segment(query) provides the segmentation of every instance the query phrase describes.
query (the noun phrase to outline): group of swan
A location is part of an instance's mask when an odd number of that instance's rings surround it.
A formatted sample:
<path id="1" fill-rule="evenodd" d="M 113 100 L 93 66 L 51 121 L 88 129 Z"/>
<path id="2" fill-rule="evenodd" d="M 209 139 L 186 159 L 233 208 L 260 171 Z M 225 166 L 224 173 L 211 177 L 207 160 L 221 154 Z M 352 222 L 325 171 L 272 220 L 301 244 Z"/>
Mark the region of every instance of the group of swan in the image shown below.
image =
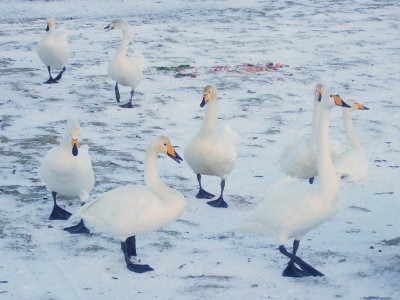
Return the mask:
<path id="1" fill-rule="evenodd" d="M 136 88 L 141 81 L 143 76 L 144 58 L 141 53 L 135 52 L 132 57 L 127 57 L 127 52 L 129 44 L 129 36 L 128 27 L 124 21 L 120 20 L 115 20 L 104 29 L 107 31 L 118 29 L 122 30 L 123 36 L 121 44 L 108 67 L 108 74 L 112 79 L 116 81 L 115 88 L 115 96 L 118 103 L 120 102 L 120 94 L 118 84 L 125 86 L 131 87 L 131 93 L 130 100 L 125 104 L 119 106 L 123 108 L 133 108 L 132 99 Z M 67 35 L 63 29 L 56 29 L 54 17 L 50 17 L 45 21 L 47 22 L 46 33 L 37 46 L 37 52 L 39 57 L 47 67 L 49 75 L 49 79 L 44 83 L 48 84 L 57 83 L 61 78 L 66 68 L 66 64 L 68 60 L 69 56 Z M 54 79 L 51 74 L 51 68 L 59 68 L 60 66 L 62 69 Z"/>

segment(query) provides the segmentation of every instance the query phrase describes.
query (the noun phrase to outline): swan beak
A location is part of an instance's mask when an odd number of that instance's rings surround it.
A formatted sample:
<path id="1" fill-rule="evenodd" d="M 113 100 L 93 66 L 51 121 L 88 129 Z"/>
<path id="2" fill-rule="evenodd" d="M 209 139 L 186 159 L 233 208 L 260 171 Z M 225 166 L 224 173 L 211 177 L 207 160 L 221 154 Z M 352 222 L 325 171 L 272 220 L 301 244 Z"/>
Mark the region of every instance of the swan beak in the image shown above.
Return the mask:
<path id="1" fill-rule="evenodd" d="M 204 107 L 207 103 L 209 100 L 209 95 L 207 94 L 203 96 L 202 103 L 201 101 L 200 107 Z"/>
<path id="2" fill-rule="evenodd" d="M 107 32 L 113 29 L 114 28 L 109 25 L 108 25 L 104 28 Z"/>
<path id="3" fill-rule="evenodd" d="M 335 104 L 339 106 L 346 107 L 351 107 L 346 103 L 344 102 L 342 98 L 338 95 L 331 95 L 331 97 L 333 97 Z"/>
<path id="4" fill-rule="evenodd" d="M 172 146 L 167 146 L 167 155 L 177 162 L 178 163 L 179 163 L 184 160 L 177 154 L 177 153 Z"/>
<path id="5" fill-rule="evenodd" d="M 321 91 L 317 91 L 318 98 L 317 99 L 318 102 L 321 102 L 323 92 Z"/>
<path id="6" fill-rule="evenodd" d="M 46 31 L 49 31 L 51 26 L 51 23 L 47 23 Z"/>
<path id="7" fill-rule="evenodd" d="M 370 109 L 360 104 L 357 104 L 357 108 L 360 110 L 368 110 Z"/>
<path id="8" fill-rule="evenodd" d="M 76 139 L 72 139 L 72 143 L 71 141 L 72 147 L 72 152 L 73 156 L 77 156 L 78 154 L 78 147 L 79 141 Z"/>

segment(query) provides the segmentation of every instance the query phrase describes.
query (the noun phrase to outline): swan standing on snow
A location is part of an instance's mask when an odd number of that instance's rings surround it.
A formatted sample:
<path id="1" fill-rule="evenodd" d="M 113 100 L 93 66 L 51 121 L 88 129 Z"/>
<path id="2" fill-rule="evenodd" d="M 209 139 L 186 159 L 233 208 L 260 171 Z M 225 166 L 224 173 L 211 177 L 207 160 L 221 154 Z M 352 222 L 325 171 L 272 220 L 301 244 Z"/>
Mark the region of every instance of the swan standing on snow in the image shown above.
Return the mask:
<path id="1" fill-rule="evenodd" d="M 319 114 L 321 97 L 324 92 L 324 86 L 321 84 L 317 84 L 314 91 L 314 103 L 313 108 L 311 137 L 303 137 L 293 141 L 285 147 L 279 160 L 280 167 L 282 172 L 293 177 L 304 179 L 308 179 L 311 185 L 314 181 L 314 177 L 318 175 L 317 168 L 317 140 L 318 130 Z M 330 143 L 332 159 L 335 161 L 340 152 L 337 143 L 331 141 Z"/>
<path id="2" fill-rule="evenodd" d="M 47 22 L 46 34 L 39 42 L 37 48 L 37 53 L 42 62 L 46 65 L 49 75 L 49 79 L 44 83 L 48 84 L 57 83 L 61 78 L 63 74 L 66 69 L 66 64 L 68 60 L 69 56 L 68 43 L 67 36 L 64 30 L 60 29 L 55 30 L 55 20 L 52 16 L 46 20 Z M 54 78 L 52 77 L 51 72 L 51 67 L 56 68 L 62 67 L 62 69 L 58 75 Z"/>
<path id="3" fill-rule="evenodd" d="M 48 190 L 52 192 L 54 204 L 52 212 L 49 218 L 51 220 L 67 220 L 72 214 L 57 205 L 56 197 L 58 192 L 64 195 L 76 195 L 80 197 L 81 204 L 84 204 L 88 199 L 95 182 L 91 161 L 87 146 L 79 147 L 80 129 L 79 123 L 75 120 L 68 120 L 63 140 L 60 145 L 49 150 L 42 162 L 39 172 Z M 72 233 L 90 233 L 81 219 L 78 225 L 64 229 Z"/>
<path id="4" fill-rule="evenodd" d="M 118 85 L 118 83 L 122 85 L 131 87 L 131 96 L 129 102 L 119 106 L 125 108 L 133 108 L 132 99 L 136 88 L 142 79 L 143 75 L 144 58 L 141 53 L 135 52 L 133 57 L 129 58 L 127 56 L 127 52 L 129 44 L 129 36 L 127 24 L 121 20 L 115 20 L 104 29 L 107 31 L 121 28 L 123 35 L 122 41 L 120 46 L 109 65 L 108 70 L 108 74 L 112 79 L 116 81 L 115 90 L 115 94 L 117 102 L 120 102 L 120 95 Z"/>
<path id="5" fill-rule="evenodd" d="M 318 185 L 306 185 L 296 179 L 288 177 L 280 182 L 267 198 L 261 202 L 245 225 L 239 231 L 270 235 L 275 236 L 280 244 L 279 249 L 282 254 L 290 258 L 287 268 L 283 272 L 283 276 L 293 277 L 316 276 L 323 276 L 323 274 L 312 267 L 296 255 L 300 241 L 306 233 L 327 220 L 336 211 L 338 204 L 339 181 L 330 155 L 329 136 L 329 121 L 331 109 L 335 104 L 341 106 L 349 106 L 337 95 L 332 91 L 322 96 L 318 128 L 317 141 L 317 165 L 319 177 L 319 181 Z M 293 249 L 292 253 L 289 253 L 283 244 L 290 238 L 294 238 Z M 296 263 L 300 268 L 295 265 Z"/>
<path id="6" fill-rule="evenodd" d="M 370 109 L 360 104 L 354 100 L 345 101 L 350 105 L 350 108 L 343 108 L 343 118 L 346 131 L 347 142 L 348 144 L 348 149 L 342 153 L 341 153 L 335 163 L 336 171 L 345 181 L 355 181 L 364 179 L 367 175 L 368 171 L 368 165 L 363 148 L 358 138 L 357 133 L 354 127 L 352 122 L 351 113 L 357 110 L 367 110 Z"/>
<path id="7" fill-rule="evenodd" d="M 183 195 L 179 192 L 167 186 L 160 178 L 158 174 L 157 163 L 157 159 L 158 153 L 166 154 L 179 163 L 182 159 L 175 151 L 171 145 L 170 140 L 164 136 L 157 136 L 150 144 L 147 150 L 144 165 L 145 187 L 132 185 L 128 185 L 117 188 L 106 193 L 99 199 L 92 201 L 81 207 L 78 213 L 82 218 L 92 223 L 99 228 L 116 236 L 121 240 L 121 248 L 123 252 L 126 264 L 128 269 L 134 272 L 140 273 L 154 270 L 148 265 L 133 264 L 130 260 L 131 256 L 136 256 L 136 235 L 150 232 L 158 229 L 176 220 L 182 213 L 186 206 L 186 201 Z"/>
<path id="8" fill-rule="evenodd" d="M 207 192 L 202 188 L 201 181 L 201 175 L 217 176 L 221 178 L 221 193 L 218 199 L 206 203 L 214 207 L 226 208 L 229 205 L 223 200 L 223 195 L 225 184 L 225 180 L 233 169 L 237 154 L 235 143 L 238 135 L 228 127 L 226 127 L 219 131 L 216 130 L 217 112 L 217 91 L 215 87 L 209 85 L 204 88 L 203 93 L 203 99 L 200 105 L 202 108 L 207 104 L 203 125 L 198 133 L 186 147 L 184 153 L 185 160 L 196 174 L 199 185 L 199 191 L 196 196 L 198 199 L 210 199 L 215 196 Z"/>

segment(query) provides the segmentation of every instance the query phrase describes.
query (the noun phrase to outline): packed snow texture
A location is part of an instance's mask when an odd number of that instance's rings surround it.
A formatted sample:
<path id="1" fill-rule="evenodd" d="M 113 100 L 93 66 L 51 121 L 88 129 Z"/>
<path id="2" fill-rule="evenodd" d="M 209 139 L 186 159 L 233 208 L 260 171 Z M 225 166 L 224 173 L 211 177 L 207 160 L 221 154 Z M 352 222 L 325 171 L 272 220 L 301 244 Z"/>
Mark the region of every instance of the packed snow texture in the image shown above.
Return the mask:
<path id="1" fill-rule="evenodd" d="M 103 0 L 17 1 L 0 1 L 0 98 L 1 118 L 0 299 L 370 299 L 400 299 L 400 174 L 399 96 L 400 92 L 400 6 L 397 0 L 367 1 L 266 1 L 262 0 L 190 1 L 107 1 Z M 118 240 L 88 224 L 92 235 L 71 235 L 61 229 L 79 221 L 76 215 L 67 221 L 49 221 L 52 199 L 38 173 L 40 162 L 49 149 L 60 143 L 67 118 L 79 118 L 83 134 L 82 144 L 88 144 L 96 180 L 90 199 L 96 199 L 108 190 L 130 183 L 142 185 L 144 152 L 155 135 L 168 135 L 181 157 L 185 146 L 200 127 L 204 112 L 199 106 L 203 88 L 210 83 L 219 89 L 219 123 L 228 123 L 240 135 L 236 167 L 226 181 L 225 196 L 230 208 L 218 210 L 195 198 L 198 181 L 186 163 L 177 164 L 164 155 L 159 161 L 160 174 L 167 184 L 183 193 L 188 202 L 187 209 L 177 221 L 155 232 L 137 237 L 138 259 L 154 268 L 153 272 L 135 274 L 126 269 Z M 334 88 L 345 99 L 356 99 L 371 110 L 353 112 L 353 119 L 369 163 L 369 174 L 364 181 L 342 184 L 340 194 L 341 207 L 333 218 L 309 233 L 300 245 L 299 255 L 327 276 L 319 278 L 287 278 L 280 276 L 288 260 L 277 251 L 278 244 L 272 237 L 240 234 L 236 232 L 254 207 L 268 195 L 275 184 L 285 176 L 279 170 L 277 161 L 284 146 L 293 139 L 309 135 L 314 85 L 319 82 Z M 146 59 L 144 77 L 133 98 L 134 109 L 121 109 L 115 101 L 113 81 L 107 76 L 107 66 L 121 41 L 120 31 L 105 32 L 103 28 L 116 18 L 125 20 L 131 29 L 130 52 L 141 51 Z M 36 45 L 45 32 L 48 16 L 55 16 L 57 25 L 69 33 L 70 59 L 62 79 L 58 84 L 44 85 L 49 75 L 36 53 Z M 285 64 L 289 67 L 259 73 L 209 72 L 212 67 L 270 62 Z M 335 108 L 332 115 L 330 133 L 332 138 L 345 143 L 345 134 L 340 108 Z M 176 78 L 172 72 L 156 70 L 155 66 L 177 66 L 183 64 L 192 65 L 197 76 Z M 73 213 L 79 209 L 79 198 L 59 196 L 59 204 Z M 212 193 L 219 194 L 219 178 L 203 176 L 203 187 Z M 129 100 L 129 88 L 120 86 L 121 104 Z"/>

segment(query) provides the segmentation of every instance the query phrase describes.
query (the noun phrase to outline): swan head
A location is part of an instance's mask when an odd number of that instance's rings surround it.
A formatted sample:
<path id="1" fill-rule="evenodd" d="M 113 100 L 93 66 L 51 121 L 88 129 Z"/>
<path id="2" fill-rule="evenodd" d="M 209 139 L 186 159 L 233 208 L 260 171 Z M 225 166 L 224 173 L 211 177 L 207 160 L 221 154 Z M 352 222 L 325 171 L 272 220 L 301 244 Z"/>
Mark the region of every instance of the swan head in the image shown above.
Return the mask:
<path id="1" fill-rule="evenodd" d="M 321 102 L 322 96 L 324 93 L 325 89 L 323 84 L 318 83 L 315 87 L 314 92 L 314 97 L 315 101 Z"/>
<path id="2" fill-rule="evenodd" d="M 172 146 L 169 138 L 165 136 L 157 136 L 150 145 L 149 149 L 150 148 L 152 149 L 157 153 L 165 154 L 167 155 L 171 158 L 178 163 L 179 163 L 184 160 L 178 155 L 178 154 L 175 150 L 173 146 Z"/>
<path id="3" fill-rule="evenodd" d="M 116 29 L 126 29 L 127 27 L 126 23 L 123 20 L 117 19 L 115 20 L 114 20 L 108 25 L 104 28 L 106 31 L 110 31 Z"/>
<path id="4" fill-rule="evenodd" d="M 352 100 L 347 100 L 346 102 L 350 107 L 347 109 L 352 112 L 358 110 L 368 110 L 370 109 L 366 107 L 358 102 L 358 101 L 351 99 Z"/>
<path id="5" fill-rule="evenodd" d="M 200 106 L 203 107 L 207 104 L 209 100 L 214 99 L 217 97 L 217 90 L 214 86 L 208 85 L 203 89 L 203 98 L 201 103 Z"/>
<path id="6" fill-rule="evenodd" d="M 54 28 L 55 24 L 55 19 L 54 17 L 50 17 L 46 19 L 47 27 L 46 26 L 46 31 L 48 31 Z"/>
<path id="7" fill-rule="evenodd" d="M 321 106 L 328 107 L 326 108 L 331 108 L 335 106 L 335 105 L 343 107 L 350 107 L 347 103 L 343 101 L 343 100 L 335 90 L 329 89 L 326 93 L 325 91 L 321 99 Z"/>
<path id="8" fill-rule="evenodd" d="M 73 119 L 67 120 L 67 124 L 64 137 L 68 142 L 71 145 L 73 157 L 78 155 L 78 151 L 80 132 L 80 126 L 77 120 Z"/>

